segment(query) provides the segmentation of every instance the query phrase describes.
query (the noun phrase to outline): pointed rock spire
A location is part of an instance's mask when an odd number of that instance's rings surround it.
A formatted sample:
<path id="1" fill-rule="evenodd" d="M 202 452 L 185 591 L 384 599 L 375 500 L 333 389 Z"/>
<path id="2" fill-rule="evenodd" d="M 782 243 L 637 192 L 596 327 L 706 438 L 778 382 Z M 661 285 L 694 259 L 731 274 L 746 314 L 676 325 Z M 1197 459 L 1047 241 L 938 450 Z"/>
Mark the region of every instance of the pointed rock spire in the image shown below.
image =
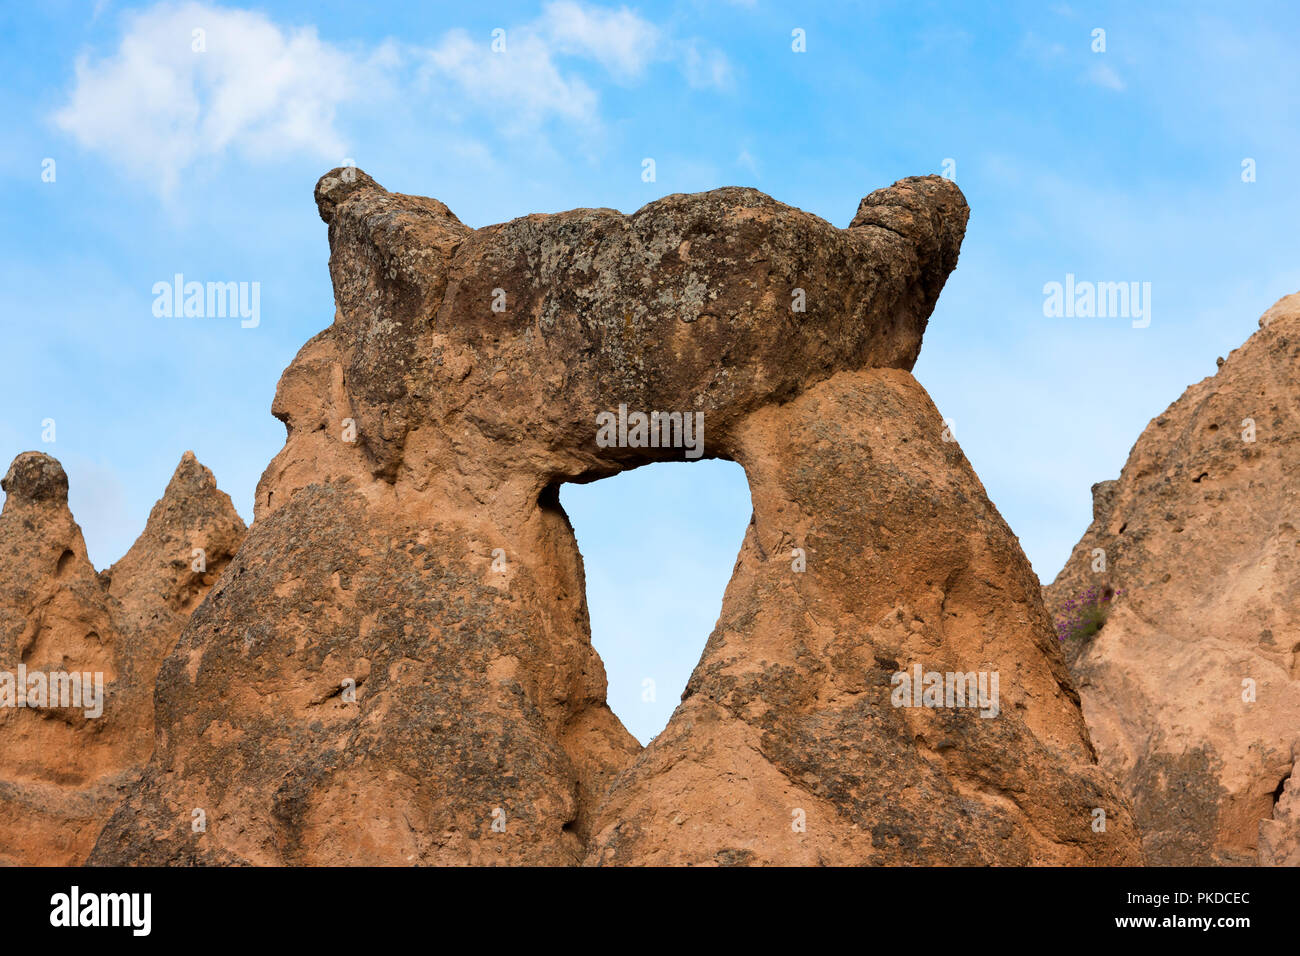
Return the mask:
<path id="1" fill-rule="evenodd" d="M 126 554 L 112 566 L 110 590 L 136 624 L 165 621 L 163 657 L 169 651 L 185 620 L 205 595 L 238 548 L 247 530 L 228 495 L 218 489 L 213 473 L 200 463 L 191 451 L 185 451 L 164 492 L 151 511 L 145 529 Z M 162 661 L 160 655 L 152 666 Z"/>
<path id="2" fill-rule="evenodd" d="M 98 833 L 152 749 L 153 689 L 159 664 L 174 645 L 186 621 L 237 548 L 245 530 L 228 497 L 217 489 L 211 474 L 187 451 L 141 536 L 110 572 L 98 575 L 88 559 L 81 532 L 68 507 L 68 478 L 57 460 L 40 452 L 24 452 L 14 460 L 1 484 L 7 496 L 0 519 L 0 864 L 63 865 L 83 862 Z M 72 702 L 54 698 L 52 687 L 76 678 L 80 699 Z M 43 700 L 26 694 L 29 679 L 45 687 Z M 193 571 L 195 547 L 206 553 L 203 571 Z"/>

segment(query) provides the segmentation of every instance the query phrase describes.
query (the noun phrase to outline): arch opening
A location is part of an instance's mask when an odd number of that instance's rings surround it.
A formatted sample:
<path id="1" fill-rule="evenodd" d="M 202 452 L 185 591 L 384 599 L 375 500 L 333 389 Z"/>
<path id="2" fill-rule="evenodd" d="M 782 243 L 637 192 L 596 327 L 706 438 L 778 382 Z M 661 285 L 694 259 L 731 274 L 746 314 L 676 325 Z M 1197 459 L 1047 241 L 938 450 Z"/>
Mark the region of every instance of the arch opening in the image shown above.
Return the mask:
<path id="1" fill-rule="evenodd" d="M 654 463 L 589 483 L 564 483 L 560 488 L 561 503 L 569 518 L 583 559 L 593 646 L 603 661 L 608 682 L 607 703 L 631 734 L 645 745 L 666 726 L 714 628 L 753 508 L 744 468 L 730 460 L 708 459 L 697 462 Z"/>

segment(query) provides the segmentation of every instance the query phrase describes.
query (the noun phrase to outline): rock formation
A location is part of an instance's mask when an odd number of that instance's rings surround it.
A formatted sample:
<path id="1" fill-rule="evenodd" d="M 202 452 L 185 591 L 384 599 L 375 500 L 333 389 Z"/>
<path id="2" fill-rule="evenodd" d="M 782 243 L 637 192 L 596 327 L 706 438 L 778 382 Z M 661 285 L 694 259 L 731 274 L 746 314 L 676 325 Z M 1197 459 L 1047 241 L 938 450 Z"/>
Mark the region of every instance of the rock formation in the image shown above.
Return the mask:
<path id="1" fill-rule="evenodd" d="M 237 548 L 245 530 L 228 497 L 217 490 L 212 474 L 187 451 L 132 549 L 108 571 L 97 574 L 88 559 L 82 535 L 67 505 L 68 481 L 60 463 L 42 453 L 19 454 L 2 483 L 6 496 L 0 522 L 0 864 L 66 865 L 83 862 L 101 828 L 152 752 L 153 690 L 158 667 L 174 645 L 185 622 Z M 75 673 L 80 706 L 54 706 L 72 698 L 54 698 L 54 687 Z M 102 695 L 92 704 L 96 674 L 102 675 Z"/>
<path id="2" fill-rule="evenodd" d="M 1113 864 L 1133 861 L 1134 832 L 1126 809 L 1094 762 L 1091 746 L 1029 563 L 955 443 L 944 440 L 945 424 L 920 385 L 904 370 L 878 369 L 834 376 L 788 403 L 753 414 L 735 436 L 734 457 L 749 475 L 754 511 L 716 628 L 666 729 L 619 779 L 599 815 L 589 863 L 959 864 Z M 925 672 L 999 675 L 996 716 L 973 707 L 895 707 L 893 675 L 921 664 Z M 1105 810 L 1106 833 L 1092 832 L 1093 809 Z M 807 560 L 802 574 L 793 570 L 800 554 Z"/>
<path id="3" fill-rule="evenodd" d="M 1256 333 L 1221 364 L 1216 374 L 1192 386 L 1143 431 L 1118 479 L 1094 486 L 1094 520 L 1047 593 L 1048 605 L 1063 620 L 1079 616 L 1065 605 L 1093 588 L 1104 615 L 1100 630 L 1065 638 L 1065 647 L 1099 756 L 1130 796 L 1142 831 L 1146 860 L 1153 864 L 1201 864 L 1300 861 L 1300 819 L 1293 774 L 1300 747 L 1300 295 L 1291 295 L 1266 312 Z"/>
<path id="4" fill-rule="evenodd" d="M 1266 866 L 1300 866 L 1300 786 L 1293 774 L 1284 781 L 1276 795 L 1271 819 L 1261 821 L 1259 831 L 1259 864 Z"/>
<path id="5" fill-rule="evenodd" d="M 1028 563 L 911 375 L 927 320 L 958 254 L 968 212 L 957 187 L 940 177 L 910 178 L 869 195 L 845 230 L 747 188 L 668 196 L 628 216 L 606 208 L 528 217 L 472 231 L 436 200 L 389 193 L 357 169 L 336 169 L 319 181 L 315 199 L 330 236 L 335 322 L 307 343 L 283 375 L 272 407 L 288 438 L 258 484 L 256 522 L 158 674 L 156 750 L 139 784 L 101 833 L 92 863 L 404 864 L 408 863 L 1133 862 L 1139 848 L 1126 803 L 1099 769 Z M 650 462 L 691 457 L 692 440 L 704 456 L 736 459 L 749 473 L 756 509 L 719 624 L 670 727 L 644 753 L 607 707 L 603 667 L 590 645 L 581 558 L 557 493 L 561 482 L 593 480 Z M 1000 695 L 987 718 L 970 707 L 893 707 L 894 675 L 918 664 L 925 671 L 1000 674 Z"/>

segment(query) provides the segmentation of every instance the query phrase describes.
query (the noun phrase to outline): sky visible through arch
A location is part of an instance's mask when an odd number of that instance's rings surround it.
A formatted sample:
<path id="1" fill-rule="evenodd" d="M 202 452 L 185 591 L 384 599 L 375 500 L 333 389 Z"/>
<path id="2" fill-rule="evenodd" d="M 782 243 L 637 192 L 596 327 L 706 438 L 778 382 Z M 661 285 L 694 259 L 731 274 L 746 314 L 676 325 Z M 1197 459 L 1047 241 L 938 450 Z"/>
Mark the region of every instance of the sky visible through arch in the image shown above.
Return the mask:
<path id="1" fill-rule="evenodd" d="M 630 211 L 667 194 L 746 184 L 844 227 L 864 194 L 909 174 L 950 172 L 973 208 L 961 260 L 939 301 L 915 370 L 1043 580 L 1052 579 L 1090 519 L 1090 484 L 1116 475 L 1144 425 L 1250 335 L 1262 310 L 1300 286 L 1294 168 L 1300 142 L 1300 73 L 1293 67 L 1300 12 L 1293 4 L 991 4 L 695 2 L 660 3 L 374 4 L 320 0 L 242 6 L 54 1 L 0 9 L 3 200 L 0 204 L 0 309 L 7 345 L 0 385 L 0 459 L 38 448 L 62 460 L 93 563 L 103 568 L 127 551 L 186 448 L 210 468 L 248 521 L 256 479 L 284 439 L 269 410 L 277 379 L 300 346 L 333 319 L 325 232 L 311 197 L 318 175 L 350 159 L 389 189 L 441 198 L 470 226 L 587 205 Z M 747 497 L 735 505 L 738 468 L 724 464 L 653 468 L 563 495 L 586 557 L 597 640 L 611 673 L 635 675 L 644 648 L 667 642 L 656 615 L 627 613 L 622 645 L 600 633 L 601 608 L 636 607 L 617 561 L 680 569 L 672 599 L 715 617 L 748 511 Z M 179 273 L 193 280 L 259 283 L 261 320 L 157 318 L 152 287 Z M 1150 326 L 1136 329 L 1128 317 L 1045 316 L 1044 286 L 1070 276 L 1086 282 L 1150 282 Z M 624 486 L 657 503 L 653 533 L 629 549 L 630 504 L 606 499 Z M 681 504 L 678 471 L 689 474 L 692 508 Z M 493 30 L 504 30 L 506 52 L 492 53 Z M 697 657 L 711 623 L 690 639 Z"/>
<path id="2" fill-rule="evenodd" d="M 561 502 L 572 522 L 583 558 L 593 643 L 605 666 L 609 704 L 633 735 L 645 744 L 667 724 L 718 617 L 725 588 L 732 574 L 752 509 L 747 479 L 741 466 L 728 460 L 656 463 L 592 483 L 561 485 Z"/>

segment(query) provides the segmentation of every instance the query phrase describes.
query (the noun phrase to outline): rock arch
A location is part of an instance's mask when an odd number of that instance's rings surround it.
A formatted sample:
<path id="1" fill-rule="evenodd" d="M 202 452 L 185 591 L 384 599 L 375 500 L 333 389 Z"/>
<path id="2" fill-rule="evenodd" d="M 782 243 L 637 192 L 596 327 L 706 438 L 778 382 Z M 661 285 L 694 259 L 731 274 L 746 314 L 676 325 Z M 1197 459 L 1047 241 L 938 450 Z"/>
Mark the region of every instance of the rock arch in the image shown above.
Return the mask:
<path id="1" fill-rule="evenodd" d="M 195 615 L 159 674 L 157 749 L 140 785 L 102 832 L 93 863 L 326 863 L 1135 862 L 1137 844 L 1126 805 L 1098 767 L 1031 570 L 923 391 L 910 375 L 930 312 L 958 256 L 968 211 L 958 188 L 938 176 L 906 179 L 866 197 L 846 230 L 747 188 L 668 196 L 630 215 L 592 208 L 468 229 L 438 200 L 388 193 L 361 170 L 336 168 L 317 183 L 316 200 L 329 234 L 337 316 L 285 369 L 272 409 L 289 434 L 258 486 L 256 520 L 236 558 Z M 597 444 L 595 414 L 627 409 L 704 414 L 705 456 L 735 459 L 748 473 L 755 511 L 718 625 L 669 728 L 644 753 L 606 706 L 604 671 L 589 642 L 581 558 L 554 488 L 683 454 L 681 448 Z M 1002 676 L 1001 717 L 890 706 L 890 675 L 915 661 L 944 670 L 998 669 Z M 785 549 L 807 552 L 807 571 L 793 574 Z M 207 829 L 194 832 L 193 810 L 203 809 Z M 1107 812 L 1107 829 L 1093 830 L 1096 808 Z"/>

